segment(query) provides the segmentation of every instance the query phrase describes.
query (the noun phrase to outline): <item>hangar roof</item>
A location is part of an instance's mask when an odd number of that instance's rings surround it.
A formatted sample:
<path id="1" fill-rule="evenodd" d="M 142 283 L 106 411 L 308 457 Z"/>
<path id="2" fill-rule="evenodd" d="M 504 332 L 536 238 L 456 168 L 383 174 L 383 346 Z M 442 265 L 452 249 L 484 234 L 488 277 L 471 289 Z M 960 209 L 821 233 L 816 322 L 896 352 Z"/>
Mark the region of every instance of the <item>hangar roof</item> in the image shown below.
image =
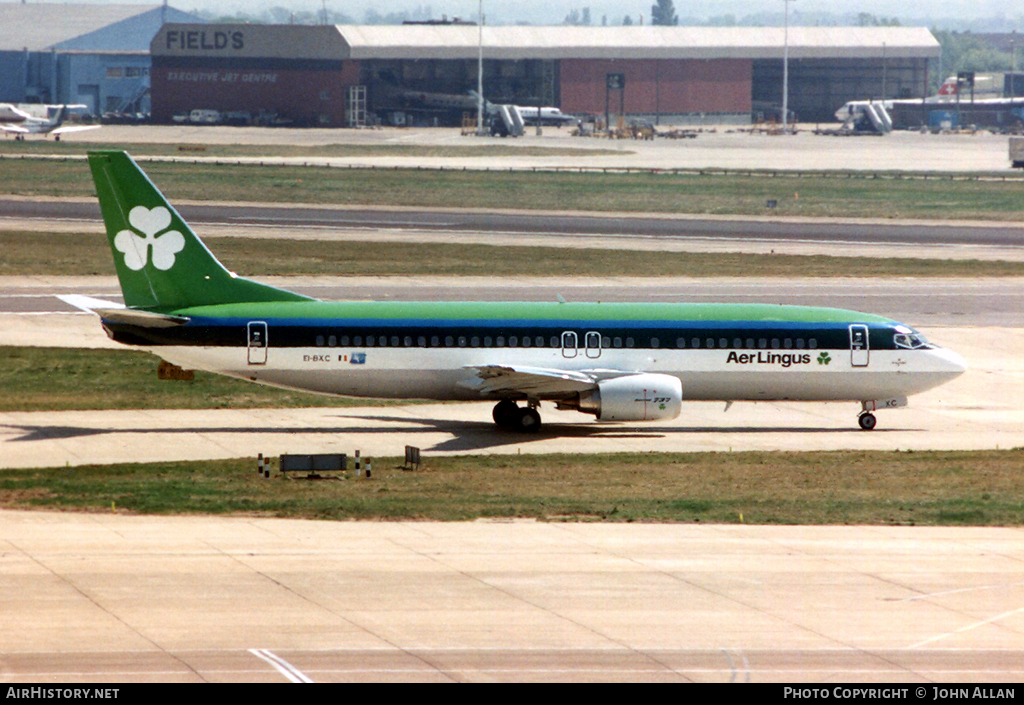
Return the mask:
<path id="1" fill-rule="evenodd" d="M 20 3 L 0 3 L 0 51 L 48 51 L 52 49 L 77 51 L 148 51 L 150 40 L 162 22 L 165 15 L 161 4 L 85 4 L 39 3 L 24 4 Z M 198 21 L 195 17 L 169 7 L 166 10 L 166 18 L 172 21 Z"/>
<path id="2" fill-rule="evenodd" d="M 706 59 L 713 58 L 782 59 L 784 50 L 784 28 L 635 26 L 631 27 L 521 26 L 483 27 L 483 55 L 491 59 Z M 421 25 L 371 26 L 341 25 L 337 27 L 353 59 L 471 59 L 477 57 L 480 27 L 464 25 Z M 883 50 L 888 58 L 934 58 L 939 56 L 940 46 L 927 28 L 899 27 L 790 27 L 788 41 L 790 58 L 878 58 Z"/>

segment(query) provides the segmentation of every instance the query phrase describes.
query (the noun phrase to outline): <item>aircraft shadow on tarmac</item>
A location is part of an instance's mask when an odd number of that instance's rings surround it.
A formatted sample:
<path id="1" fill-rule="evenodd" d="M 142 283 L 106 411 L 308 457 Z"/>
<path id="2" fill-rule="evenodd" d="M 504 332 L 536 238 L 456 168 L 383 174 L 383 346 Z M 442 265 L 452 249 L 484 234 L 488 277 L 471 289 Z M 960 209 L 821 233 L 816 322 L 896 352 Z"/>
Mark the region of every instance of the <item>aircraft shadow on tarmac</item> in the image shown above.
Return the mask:
<path id="1" fill-rule="evenodd" d="M 548 424 L 535 434 L 525 434 L 498 428 L 486 422 L 441 419 L 380 416 L 366 416 L 352 417 L 340 415 L 336 418 L 378 422 L 384 425 L 292 427 L 236 427 L 92 428 L 71 426 L 25 425 L 6 424 L 0 427 L 20 431 L 22 435 L 12 438 L 10 442 L 43 442 L 49 440 L 64 440 L 121 433 L 134 435 L 167 434 L 293 434 L 355 436 L 378 436 L 382 434 L 407 434 L 412 442 L 421 434 L 445 433 L 454 436 L 424 449 L 439 452 L 482 450 L 507 446 L 521 446 L 551 439 L 627 439 L 664 438 L 672 435 L 693 434 L 786 434 L 865 433 L 855 428 L 771 426 L 749 427 L 662 426 L 643 428 L 628 425 L 582 424 Z M 875 429 L 874 434 L 916 429 Z"/>

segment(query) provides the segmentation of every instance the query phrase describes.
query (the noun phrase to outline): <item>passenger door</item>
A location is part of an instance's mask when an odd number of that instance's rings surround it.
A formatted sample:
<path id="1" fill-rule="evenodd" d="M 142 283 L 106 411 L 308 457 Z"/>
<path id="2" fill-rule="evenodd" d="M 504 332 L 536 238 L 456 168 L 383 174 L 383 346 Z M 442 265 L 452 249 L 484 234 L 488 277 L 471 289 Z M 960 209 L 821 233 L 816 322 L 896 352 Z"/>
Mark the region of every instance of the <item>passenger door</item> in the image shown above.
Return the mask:
<path id="1" fill-rule="evenodd" d="M 248 363 L 251 365 L 262 365 L 267 363 L 267 336 L 268 334 L 266 322 L 258 321 L 248 322 Z"/>
<path id="2" fill-rule="evenodd" d="M 868 329 L 867 325 L 857 324 L 849 326 L 851 357 L 851 365 L 855 367 L 866 367 L 869 363 L 869 356 L 870 352 L 869 347 Z"/>
<path id="3" fill-rule="evenodd" d="M 562 333 L 562 353 L 564 358 L 575 358 L 577 355 L 577 334 L 571 331 L 567 331 Z"/>

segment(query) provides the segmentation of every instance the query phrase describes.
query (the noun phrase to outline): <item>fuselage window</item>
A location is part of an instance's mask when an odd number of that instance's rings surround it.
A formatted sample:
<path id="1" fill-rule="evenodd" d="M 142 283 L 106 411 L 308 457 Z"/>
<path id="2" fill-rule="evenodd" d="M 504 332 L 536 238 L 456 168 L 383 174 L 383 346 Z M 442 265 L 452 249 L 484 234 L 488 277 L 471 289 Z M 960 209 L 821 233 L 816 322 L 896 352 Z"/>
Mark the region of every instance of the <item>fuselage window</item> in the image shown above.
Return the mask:
<path id="1" fill-rule="evenodd" d="M 489 336 L 485 336 L 483 340 L 483 343 L 484 347 L 492 347 L 493 339 Z"/>
<path id="2" fill-rule="evenodd" d="M 413 340 L 411 336 L 405 336 L 403 339 L 403 345 L 406 347 L 411 347 L 412 345 Z"/>
<path id="3" fill-rule="evenodd" d="M 504 336 L 498 336 L 496 339 L 496 346 L 499 347 L 504 347 L 505 345 L 505 340 Z"/>
<path id="4" fill-rule="evenodd" d="M 360 336 L 355 336 L 353 339 L 353 345 L 357 347 L 361 347 L 363 343 L 362 342 L 362 337 Z"/>
<path id="5" fill-rule="evenodd" d="M 430 346 L 433 347 L 439 347 L 440 345 L 440 340 L 438 336 L 433 336 L 431 337 Z"/>
<path id="6" fill-rule="evenodd" d="M 616 348 L 621 348 L 622 346 L 622 338 L 620 337 L 615 337 L 613 340 L 613 347 Z"/>
<path id="7" fill-rule="evenodd" d="M 459 336 L 458 339 L 458 346 L 461 347 L 466 347 L 467 343 L 467 338 L 464 336 Z"/>
<path id="8" fill-rule="evenodd" d="M 691 341 L 691 347 L 694 348 L 700 348 L 700 339 L 698 338 L 693 338 Z"/>
<path id="9" fill-rule="evenodd" d="M 549 340 L 550 346 L 552 348 L 556 348 L 560 347 L 559 341 L 559 337 L 555 336 L 551 336 Z"/>
<path id="10" fill-rule="evenodd" d="M 522 347 L 530 347 L 531 345 L 531 340 L 530 336 L 524 336 L 522 340 Z"/>
<path id="11" fill-rule="evenodd" d="M 340 346 L 345 347 L 349 346 L 349 336 L 341 336 L 340 340 L 339 342 Z"/>
<path id="12" fill-rule="evenodd" d="M 321 348 L 324 344 L 324 337 L 322 336 L 317 336 L 315 342 L 316 346 Z"/>
<path id="13" fill-rule="evenodd" d="M 544 345 L 544 341 L 543 336 L 536 336 L 534 341 L 535 347 L 543 347 Z"/>
<path id="14" fill-rule="evenodd" d="M 771 347 L 774 349 L 779 349 L 780 345 L 780 340 L 774 337 L 771 341 Z"/>
<path id="15" fill-rule="evenodd" d="M 327 343 L 329 347 L 336 347 L 337 345 L 337 340 L 336 336 L 331 335 L 328 339 L 328 343 Z"/>
<path id="16" fill-rule="evenodd" d="M 397 336 L 391 336 L 391 340 L 390 343 L 391 347 L 398 347 L 399 345 L 399 337 Z"/>
<path id="17" fill-rule="evenodd" d="M 738 349 L 743 347 L 743 342 L 741 338 L 735 338 L 733 341 L 733 347 Z"/>
<path id="18" fill-rule="evenodd" d="M 635 344 L 634 339 L 631 337 L 627 337 L 626 340 L 626 347 L 629 348 L 633 348 Z"/>
<path id="19" fill-rule="evenodd" d="M 786 349 L 791 349 L 793 345 L 793 340 L 789 338 L 785 338 L 783 342 L 783 347 Z"/>
<path id="20" fill-rule="evenodd" d="M 810 350 L 811 349 L 816 349 L 817 347 L 817 340 L 813 338 L 810 338 L 808 342 Z"/>
<path id="21" fill-rule="evenodd" d="M 601 348 L 610 348 L 612 344 L 610 336 L 602 336 L 601 341 Z"/>
<path id="22" fill-rule="evenodd" d="M 477 336 L 473 336 L 470 342 L 470 346 L 475 348 L 480 346 L 480 338 Z"/>
<path id="23" fill-rule="evenodd" d="M 377 346 L 382 347 L 387 347 L 388 344 L 386 336 L 377 336 Z"/>
<path id="24" fill-rule="evenodd" d="M 765 349 L 767 346 L 767 339 L 759 339 L 758 342 L 758 347 L 761 349 Z"/>
<path id="25" fill-rule="evenodd" d="M 805 343 L 804 339 L 800 338 L 799 337 L 796 341 L 796 345 L 797 349 L 804 349 L 805 345 Z"/>
<path id="26" fill-rule="evenodd" d="M 754 340 L 752 339 L 746 339 L 745 343 L 745 347 L 748 349 L 752 349 L 755 347 Z"/>
<path id="27" fill-rule="evenodd" d="M 427 340 L 425 336 L 419 336 L 417 340 L 417 343 L 419 347 L 426 347 L 427 345 Z"/>
<path id="28" fill-rule="evenodd" d="M 719 348 L 723 349 L 728 348 L 728 340 L 725 338 L 720 338 L 718 342 Z"/>
<path id="29" fill-rule="evenodd" d="M 659 348 L 659 344 L 660 344 L 659 338 L 655 337 L 652 337 L 650 343 L 650 347 L 653 348 Z"/>
<path id="30" fill-rule="evenodd" d="M 686 347 L 684 338 L 677 338 L 676 343 L 676 347 L 680 349 L 684 349 Z"/>
<path id="31" fill-rule="evenodd" d="M 510 336 L 509 339 L 509 346 L 512 347 L 517 347 L 518 345 L 518 337 L 516 336 Z"/>
<path id="32" fill-rule="evenodd" d="M 454 344 L 454 338 L 451 336 L 446 336 L 445 341 L 445 346 L 448 347 L 452 347 Z"/>

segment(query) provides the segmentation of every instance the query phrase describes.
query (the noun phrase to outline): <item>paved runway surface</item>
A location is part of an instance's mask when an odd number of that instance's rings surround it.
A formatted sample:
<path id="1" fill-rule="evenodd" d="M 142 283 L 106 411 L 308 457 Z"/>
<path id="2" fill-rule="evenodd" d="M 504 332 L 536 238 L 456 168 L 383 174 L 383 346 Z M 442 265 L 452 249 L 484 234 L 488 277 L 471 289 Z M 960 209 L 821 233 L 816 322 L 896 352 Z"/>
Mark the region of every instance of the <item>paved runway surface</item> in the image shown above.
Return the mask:
<path id="1" fill-rule="evenodd" d="M 315 522 L 253 518 L 145 517 L 2 511 L 0 520 L 0 678 L 6 682 L 147 681 L 679 681 L 706 682 L 1019 682 L 1024 675 L 1024 591 L 1022 530 L 885 527 L 775 527 L 481 522 L 468 524 Z"/>
<path id="2" fill-rule="evenodd" d="M 964 279 L 934 279 L 796 278 L 759 280 L 719 278 L 644 278 L 638 277 L 588 278 L 569 275 L 549 278 L 433 277 L 257 277 L 263 282 L 326 300 L 529 301 L 555 301 L 559 294 L 570 301 L 756 303 L 838 307 L 884 315 L 914 326 L 999 326 L 1011 328 L 1024 326 L 1024 278 Z M 116 301 L 122 300 L 116 278 L 112 277 L 0 277 L 0 316 L 18 316 L 0 331 L 0 345 L 29 324 L 53 328 L 52 345 L 81 346 L 80 337 L 65 340 L 59 333 L 69 322 L 53 316 L 74 313 L 75 309 L 55 297 L 61 294 L 85 294 Z M 81 325 L 86 333 L 90 329 L 83 319 Z"/>
<path id="3" fill-rule="evenodd" d="M 291 230 L 300 229 L 403 232 L 484 233 L 500 236 L 609 236 L 643 238 L 667 242 L 678 240 L 725 242 L 754 239 L 763 243 L 911 246 L 976 247 L 1024 250 L 1024 225 L 1017 223 L 901 222 L 862 219 L 760 218 L 620 214 L 474 211 L 466 210 L 385 209 L 290 205 L 267 205 L 187 202 L 174 205 L 192 226 L 227 225 Z M 100 224 L 99 206 L 94 199 L 57 200 L 0 198 L 0 219 L 28 219 L 43 222 L 58 220 Z"/>

